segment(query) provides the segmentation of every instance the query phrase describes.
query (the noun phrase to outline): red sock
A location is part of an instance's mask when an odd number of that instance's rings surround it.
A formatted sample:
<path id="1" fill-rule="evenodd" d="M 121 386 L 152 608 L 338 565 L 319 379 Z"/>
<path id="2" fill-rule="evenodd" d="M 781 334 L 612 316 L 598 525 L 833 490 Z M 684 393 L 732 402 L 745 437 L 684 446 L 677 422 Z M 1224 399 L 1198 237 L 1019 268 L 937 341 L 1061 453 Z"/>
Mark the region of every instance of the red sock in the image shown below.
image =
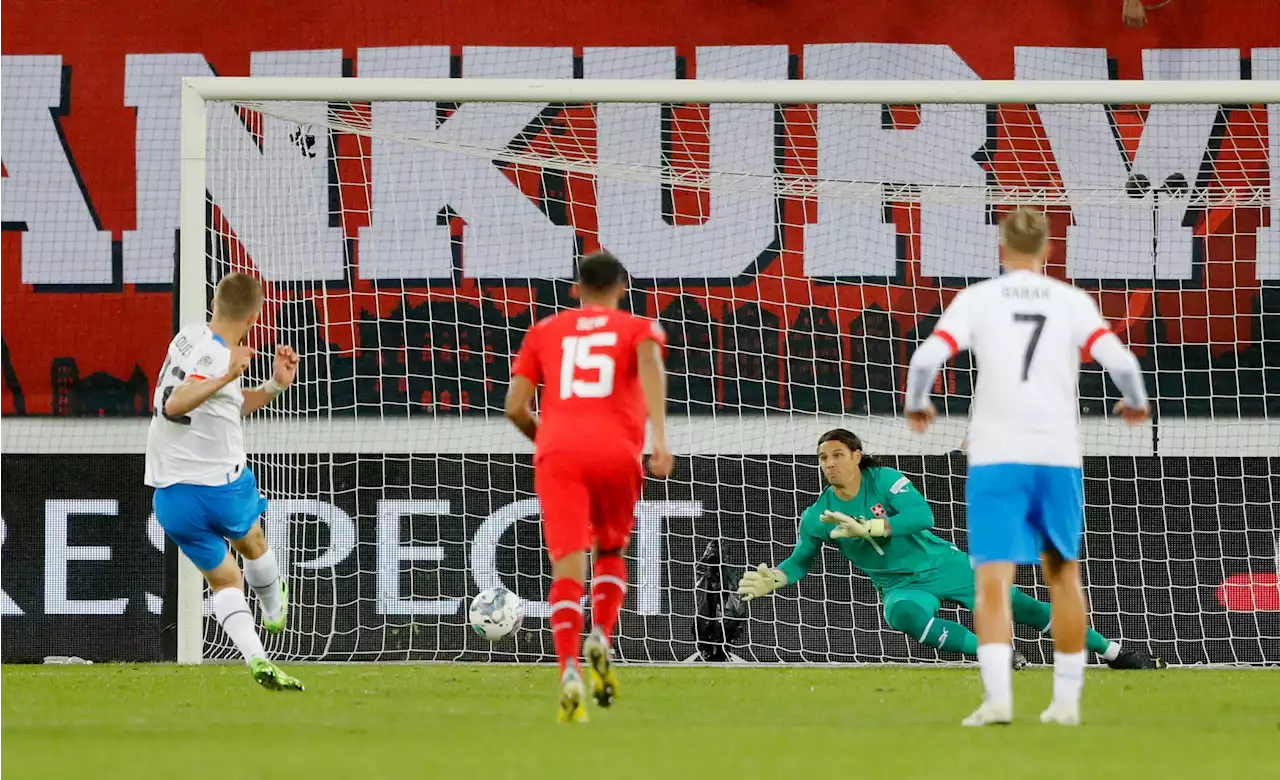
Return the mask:
<path id="1" fill-rule="evenodd" d="M 594 564 L 591 594 L 592 616 L 593 626 L 601 629 L 607 638 L 611 640 L 627 590 L 627 570 L 625 561 L 621 555 L 614 554 L 600 557 Z"/>
<path id="2" fill-rule="evenodd" d="M 576 666 L 580 649 L 583 618 L 581 601 L 584 591 L 583 583 L 571 579 L 561 578 L 553 581 L 548 598 L 550 605 L 550 622 L 553 633 L 553 638 L 561 672 L 565 670 L 567 664 L 572 663 Z"/>

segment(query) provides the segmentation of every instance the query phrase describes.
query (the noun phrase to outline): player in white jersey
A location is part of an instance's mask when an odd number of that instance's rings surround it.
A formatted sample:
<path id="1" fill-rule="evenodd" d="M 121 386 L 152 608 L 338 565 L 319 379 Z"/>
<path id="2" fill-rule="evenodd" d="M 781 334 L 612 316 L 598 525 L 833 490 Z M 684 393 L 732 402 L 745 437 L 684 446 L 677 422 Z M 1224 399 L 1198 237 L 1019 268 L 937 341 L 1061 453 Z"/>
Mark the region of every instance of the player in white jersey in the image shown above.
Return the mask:
<path id="1" fill-rule="evenodd" d="M 956 296 L 929 337 L 915 353 L 909 366 L 905 408 L 911 428 L 923 433 L 935 414 L 928 396 L 940 365 L 965 348 L 975 353 L 978 375 L 968 433 L 969 473 L 966 490 L 970 554 L 975 563 L 977 594 L 975 624 L 985 701 L 963 724 L 1008 723 L 1012 718 L 1010 593 L 1016 565 L 1040 562 L 1050 591 L 1055 649 L 1053 701 L 1040 717 L 1045 723 L 1077 724 L 1084 671 L 1087 618 L 1078 560 L 1083 529 L 1083 489 L 1078 424 L 1078 374 L 1081 361 L 1098 360 L 1124 396 L 1115 409 L 1129 425 L 1141 423 L 1150 415 L 1139 362 L 1110 330 L 1092 298 L 1078 288 L 1042 275 L 1048 251 L 1048 224 L 1042 212 L 1019 207 L 1000 223 L 1003 276 L 973 285 Z"/>
<path id="2" fill-rule="evenodd" d="M 256 389 L 242 390 L 241 377 L 255 352 L 242 343 L 260 315 L 263 303 L 262 283 L 247 274 L 232 273 L 222 279 L 216 290 L 210 324 L 185 328 L 172 340 L 153 395 L 154 417 L 148 431 L 145 484 L 155 488 L 153 506 L 158 522 L 181 551 L 201 570 L 211 586 L 215 616 L 246 661 L 256 682 L 271 690 L 304 690 L 301 683 L 268 661 L 244 593 L 245 580 L 260 600 L 264 628 L 273 634 L 283 631 L 286 621 L 287 589 L 259 521 L 267 506 L 245 457 L 241 418 L 265 406 L 293 382 L 299 358 L 290 346 L 276 347 L 273 378 Z M 228 551 L 227 542 L 245 559 L 243 578 L 235 557 Z"/>

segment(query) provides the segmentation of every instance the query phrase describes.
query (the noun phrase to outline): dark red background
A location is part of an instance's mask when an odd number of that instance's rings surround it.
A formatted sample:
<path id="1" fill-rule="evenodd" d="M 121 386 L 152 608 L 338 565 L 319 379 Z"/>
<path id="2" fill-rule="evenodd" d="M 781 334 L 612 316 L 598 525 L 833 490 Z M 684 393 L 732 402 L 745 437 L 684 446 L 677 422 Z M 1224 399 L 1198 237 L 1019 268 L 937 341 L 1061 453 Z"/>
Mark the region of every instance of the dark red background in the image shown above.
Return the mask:
<path id="1" fill-rule="evenodd" d="M 1140 78 L 1143 48 L 1240 48 L 1280 46 L 1280 17 L 1272 0 L 1177 0 L 1153 13 L 1147 27 L 1133 31 L 1121 25 L 1119 0 L 1044 0 L 1031 6 L 973 0 L 751 2 L 659 0 L 642 3 L 596 0 L 561 3 L 462 3 L 373 0 L 357 3 L 274 4 L 233 0 L 217 3 L 153 3 L 136 0 L 29 0 L 5 5 L 4 54 L 59 54 L 71 69 L 71 112 L 60 122 L 95 211 L 116 239 L 134 226 L 134 113 L 122 104 L 126 54 L 200 51 L 221 75 L 246 75 L 251 51 L 339 47 L 352 59 L 359 47 L 433 44 L 571 46 L 673 45 L 688 56 L 697 45 L 784 43 L 797 55 L 807 43 L 868 41 L 947 43 L 984 78 L 1011 78 L 1014 46 L 1102 46 L 1115 61 L 1119 78 Z M 173 303 L 169 292 L 136 290 L 130 284 L 86 292 L 38 292 L 20 283 L 21 233 L 3 233 L 3 296 L 6 367 L 3 412 L 37 414 L 54 412 L 50 375 L 55 357 L 74 357 L 81 381 L 100 371 L 101 382 L 149 382 L 170 331 Z M 1104 310 L 1139 352 L 1156 343 L 1205 347 L 1211 361 L 1260 341 L 1263 288 L 1253 276 L 1253 231 L 1263 214 L 1253 210 L 1212 212 L 1198 230 L 1208 235 L 1203 280 L 1160 292 L 1139 286 L 1102 293 Z M 797 274 L 802 234 L 797 226 L 784 236 L 783 252 L 757 275 L 736 280 L 733 298 L 758 301 L 785 324 L 795 321 L 796 303 L 837 309 L 841 334 L 858 333 L 858 319 L 868 306 L 888 312 L 895 322 L 887 338 L 915 333 L 914 324 L 949 298 L 949 291 L 915 277 L 914 242 L 908 241 L 906 275 L 899 285 L 814 285 Z M 545 293 L 532 289 L 482 292 L 513 315 Z M 359 169 L 343 171 L 344 202 L 358 207 L 368 183 Z M 720 321 L 728 290 L 691 285 L 684 291 L 709 296 L 705 306 Z M 1258 109 L 1237 118 L 1255 144 L 1266 136 L 1265 113 Z M 1143 112 L 1131 109 L 1117 114 L 1132 149 Z M 482 291 L 465 282 L 457 288 L 431 290 L 432 297 L 475 299 Z M 382 317 L 403 302 L 398 292 L 387 292 L 367 308 Z M 1027 160 L 996 159 L 997 175 L 1026 175 Z M 787 204 L 786 222 L 798 226 L 810 216 L 810 206 L 798 201 Z M 1259 184 L 1267 173 L 1258 167 L 1218 172 Z M 657 290 L 640 306 L 653 315 L 665 307 L 669 296 Z M 790 165 L 804 166 L 808 158 L 800 132 Z M 912 210 L 903 208 L 896 215 L 902 232 L 911 235 Z M 340 350 L 368 349 L 373 345 L 336 342 Z M 1151 316 L 1153 302 L 1163 321 L 1158 332 Z M 891 360 L 898 364 L 906 354 L 893 345 Z M 356 138 L 348 136 L 339 141 L 355 152 Z M 353 231 L 358 210 L 348 213 L 347 228 Z M 1054 221 L 1060 235 L 1067 221 L 1064 214 Z M 1031 176 L 1055 177 L 1050 167 Z M 20 408 L 12 390 L 21 386 Z"/>

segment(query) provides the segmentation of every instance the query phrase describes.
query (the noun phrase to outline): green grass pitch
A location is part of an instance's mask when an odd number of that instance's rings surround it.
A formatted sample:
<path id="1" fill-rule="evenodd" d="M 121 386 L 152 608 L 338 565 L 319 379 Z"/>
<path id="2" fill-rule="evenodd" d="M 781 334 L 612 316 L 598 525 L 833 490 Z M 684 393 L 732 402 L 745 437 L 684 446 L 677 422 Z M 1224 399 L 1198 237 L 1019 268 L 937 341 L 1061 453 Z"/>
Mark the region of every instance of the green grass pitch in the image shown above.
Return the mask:
<path id="1" fill-rule="evenodd" d="M 861 780 L 988 778 L 1216 778 L 1250 780 L 1274 775 L 1280 732 L 1280 670 L 1172 670 L 1161 672 L 1118 672 L 1090 667 L 1085 686 L 1084 726 L 1075 729 L 1039 725 L 1037 716 L 1049 697 L 1052 673 L 1044 668 L 1015 674 L 1017 722 L 1011 727 L 970 730 L 957 725 L 981 698 L 976 668 L 620 668 L 622 696 L 611 710 L 592 709 L 589 725 L 555 724 L 556 674 L 549 667 L 402 665 L 290 665 L 309 687 L 302 695 L 259 690 L 242 666 L 216 665 L 199 667 L 102 665 L 84 667 L 4 667 L 0 701 L 4 776 L 29 780 L 45 778 L 172 778 L 176 780 L 284 778 L 463 778 L 481 776 L 521 778 L 845 778 Z"/>

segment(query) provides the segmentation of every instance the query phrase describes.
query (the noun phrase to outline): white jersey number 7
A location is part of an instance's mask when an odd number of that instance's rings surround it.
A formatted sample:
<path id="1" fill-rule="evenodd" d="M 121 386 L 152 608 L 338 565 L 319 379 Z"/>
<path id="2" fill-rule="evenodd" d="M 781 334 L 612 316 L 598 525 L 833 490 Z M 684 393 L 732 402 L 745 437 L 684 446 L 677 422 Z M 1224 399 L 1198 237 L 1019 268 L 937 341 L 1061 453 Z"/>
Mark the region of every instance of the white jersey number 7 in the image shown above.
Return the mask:
<path id="1" fill-rule="evenodd" d="M 1013 318 L 1016 323 L 1029 323 L 1034 325 L 1034 329 L 1031 334 L 1024 355 L 1021 378 L 1023 382 L 1028 381 L 1030 367 L 1046 321 L 1046 316 L 1042 314 L 1014 313 Z"/>

